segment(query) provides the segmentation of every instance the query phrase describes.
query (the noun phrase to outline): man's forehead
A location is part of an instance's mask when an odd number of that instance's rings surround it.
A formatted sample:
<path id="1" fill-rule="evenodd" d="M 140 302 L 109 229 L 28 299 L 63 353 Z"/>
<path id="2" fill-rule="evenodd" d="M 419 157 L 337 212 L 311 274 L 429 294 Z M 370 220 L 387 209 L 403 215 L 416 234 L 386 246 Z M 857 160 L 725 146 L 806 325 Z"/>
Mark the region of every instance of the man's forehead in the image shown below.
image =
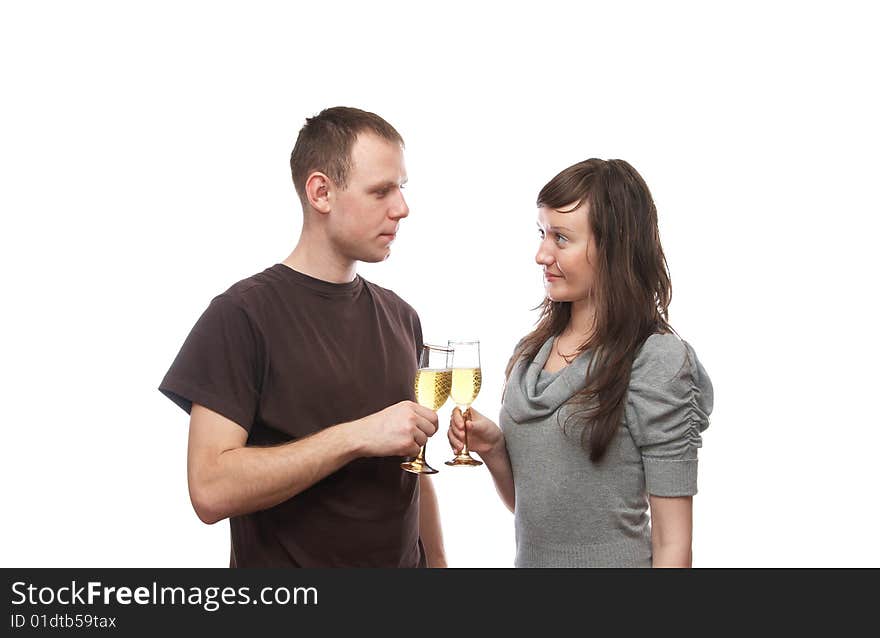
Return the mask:
<path id="1" fill-rule="evenodd" d="M 352 147 L 351 154 L 353 160 L 365 160 L 377 156 L 397 156 L 402 157 L 403 153 L 403 149 L 400 143 L 396 141 L 389 140 L 371 132 L 363 132 L 358 134 Z"/>
<path id="2" fill-rule="evenodd" d="M 406 173 L 403 157 L 403 150 L 399 143 L 382 138 L 374 134 L 360 134 L 353 147 L 351 155 L 353 172 L 363 178 L 372 182 L 378 180 L 393 181 L 396 185 L 406 180 Z"/>

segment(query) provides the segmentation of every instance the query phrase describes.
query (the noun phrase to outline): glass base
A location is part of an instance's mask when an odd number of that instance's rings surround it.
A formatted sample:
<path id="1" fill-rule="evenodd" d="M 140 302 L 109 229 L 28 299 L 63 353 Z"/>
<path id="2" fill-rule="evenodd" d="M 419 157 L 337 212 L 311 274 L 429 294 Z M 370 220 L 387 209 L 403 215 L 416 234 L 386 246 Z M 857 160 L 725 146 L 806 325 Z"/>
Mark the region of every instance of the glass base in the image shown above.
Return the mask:
<path id="1" fill-rule="evenodd" d="M 418 457 L 412 461 L 401 463 L 401 468 L 406 471 L 418 474 L 435 474 L 439 472 Z"/>
<path id="2" fill-rule="evenodd" d="M 444 462 L 447 466 L 480 466 L 484 463 L 473 458 L 468 453 L 462 453 L 455 456 L 453 460 Z"/>

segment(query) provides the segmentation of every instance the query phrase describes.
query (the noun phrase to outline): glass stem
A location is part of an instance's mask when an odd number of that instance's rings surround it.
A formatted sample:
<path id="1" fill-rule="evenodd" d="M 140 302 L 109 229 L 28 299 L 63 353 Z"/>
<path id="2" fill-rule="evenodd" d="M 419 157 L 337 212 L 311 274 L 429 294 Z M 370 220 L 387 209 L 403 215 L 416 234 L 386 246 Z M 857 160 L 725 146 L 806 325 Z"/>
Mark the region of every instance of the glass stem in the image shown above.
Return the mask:
<path id="1" fill-rule="evenodd" d="M 424 464 L 425 462 L 425 452 L 426 444 L 422 446 L 421 447 L 419 453 L 415 460 L 418 463 Z"/>
<path id="2" fill-rule="evenodd" d="M 470 417 L 469 405 L 463 412 L 464 428 L 464 436 L 463 447 L 460 455 L 465 456 L 469 456 L 468 445 L 467 421 Z"/>

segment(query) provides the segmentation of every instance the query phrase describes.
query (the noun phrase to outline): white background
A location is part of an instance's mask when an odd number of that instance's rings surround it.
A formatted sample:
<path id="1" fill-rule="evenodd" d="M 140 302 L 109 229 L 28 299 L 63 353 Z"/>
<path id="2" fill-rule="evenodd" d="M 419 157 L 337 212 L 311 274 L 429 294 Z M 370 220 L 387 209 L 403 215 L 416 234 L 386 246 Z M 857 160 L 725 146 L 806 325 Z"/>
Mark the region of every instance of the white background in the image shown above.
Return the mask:
<path id="1" fill-rule="evenodd" d="M 694 561 L 695 566 L 877 566 L 876 456 L 878 447 L 875 236 L 878 230 L 877 39 L 867 3 L 562 3 L 4 2 L 0 11 L 0 156 L 2 228 L 2 420 L 0 566 L 226 566 L 229 524 L 200 524 L 189 505 L 185 474 L 187 415 L 155 390 L 191 327 L 214 294 L 286 257 L 298 237 L 300 214 L 287 167 L 290 150 L 304 119 L 331 105 L 351 105 L 380 113 L 406 138 L 411 210 L 387 263 L 362 266 L 361 275 L 396 291 L 420 312 L 427 342 L 468 334 L 481 338 L 484 382 L 477 409 L 497 416 L 504 365 L 514 344 L 534 323 L 542 289 L 535 254 L 535 196 L 556 171 L 587 157 L 625 158 L 641 172 L 654 193 L 673 282 L 672 324 L 696 349 L 715 384 L 715 412 L 701 451 L 699 495 L 695 498 Z M 441 435 L 428 444 L 428 461 L 443 468 L 437 477 L 449 561 L 455 566 L 510 566 L 514 550 L 512 517 L 497 499 L 486 469 L 446 468 L 449 448 Z"/>

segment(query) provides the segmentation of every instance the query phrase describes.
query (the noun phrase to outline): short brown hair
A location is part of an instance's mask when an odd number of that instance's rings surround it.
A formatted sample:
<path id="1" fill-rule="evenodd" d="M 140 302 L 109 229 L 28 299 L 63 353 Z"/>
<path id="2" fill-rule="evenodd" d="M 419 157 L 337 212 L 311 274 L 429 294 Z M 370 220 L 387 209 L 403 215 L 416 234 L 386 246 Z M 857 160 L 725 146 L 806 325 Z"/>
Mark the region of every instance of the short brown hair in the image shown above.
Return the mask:
<path id="1" fill-rule="evenodd" d="M 346 188 L 351 166 L 351 151 L 358 134 L 364 132 L 373 133 L 386 140 L 404 145 L 401 135 L 384 119 L 373 113 L 350 107 L 332 107 L 324 110 L 314 117 L 308 118 L 299 133 L 290 158 L 291 175 L 297 193 L 304 206 L 307 202 L 304 185 L 310 173 L 319 171 L 327 175 L 340 188 Z"/>

